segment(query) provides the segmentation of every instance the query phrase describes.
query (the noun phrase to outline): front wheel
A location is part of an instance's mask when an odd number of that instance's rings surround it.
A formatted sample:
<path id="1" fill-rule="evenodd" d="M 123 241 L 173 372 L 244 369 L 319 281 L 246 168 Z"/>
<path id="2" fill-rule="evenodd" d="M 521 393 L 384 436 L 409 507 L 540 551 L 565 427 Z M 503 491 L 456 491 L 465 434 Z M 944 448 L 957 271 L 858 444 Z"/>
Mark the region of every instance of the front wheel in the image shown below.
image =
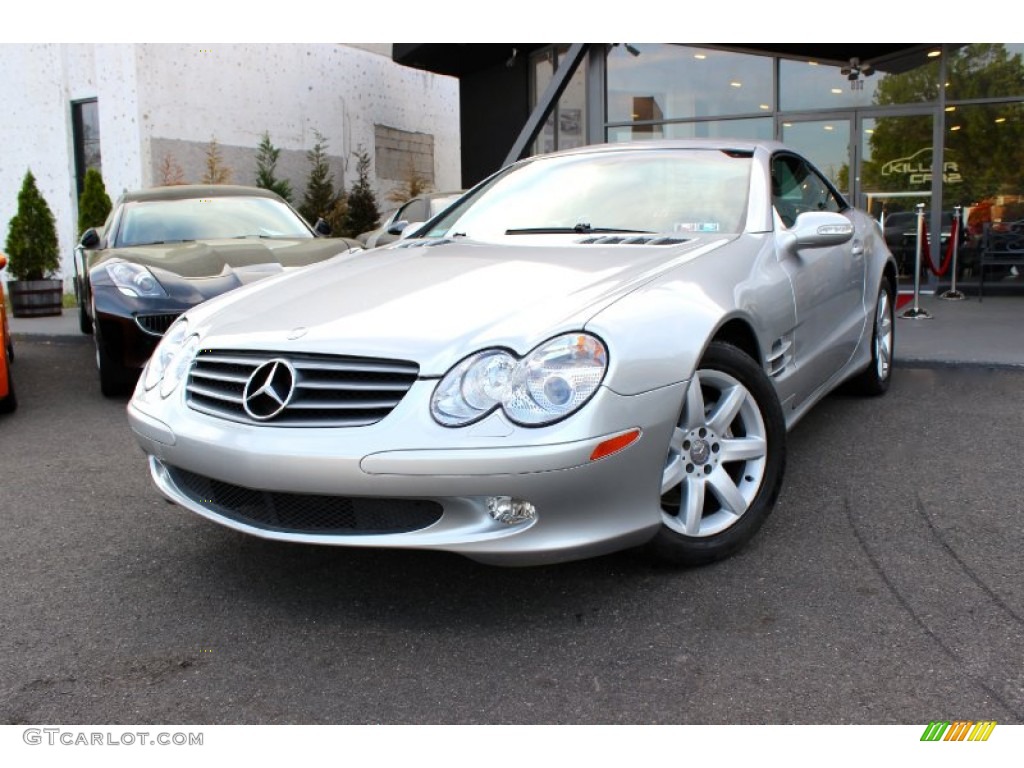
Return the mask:
<path id="1" fill-rule="evenodd" d="M 8 394 L 0 400 L 0 413 L 10 413 L 16 410 L 17 406 L 17 401 L 11 369 L 12 356 L 8 350 L 0 350 L 0 354 L 7 354 L 6 376 L 7 388 Z"/>
<path id="2" fill-rule="evenodd" d="M 781 487 L 785 461 L 785 425 L 780 404 L 770 380 L 756 362 L 739 349 L 726 343 L 712 342 L 689 385 L 681 412 L 668 447 L 661 488 L 662 526 L 648 547 L 657 558 L 684 565 L 701 565 L 727 557 L 739 549 L 756 533 L 772 510 Z"/>
<path id="3" fill-rule="evenodd" d="M 119 397 L 129 393 L 134 383 L 134 378 L 128 370 L 116 359 L 109 352 L 106 341 L 102 335 L 100 323 L 96 322 L 93 326 L 93 335 L 95 347 L 96 364 L 99 376 L 101 392 L 105 397 Z"/>

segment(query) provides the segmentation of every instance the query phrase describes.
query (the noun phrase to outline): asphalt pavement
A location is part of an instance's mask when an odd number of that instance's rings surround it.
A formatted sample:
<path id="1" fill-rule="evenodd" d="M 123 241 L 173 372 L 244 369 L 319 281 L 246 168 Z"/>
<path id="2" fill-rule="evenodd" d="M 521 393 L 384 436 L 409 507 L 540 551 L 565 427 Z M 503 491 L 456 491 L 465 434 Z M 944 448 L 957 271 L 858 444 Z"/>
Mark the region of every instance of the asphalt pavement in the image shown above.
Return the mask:
<path id="1" fill-rule="evenodd" d="M 75 314 L 15 323 L 19 409 L 0 424 L 0 723 L 450 724 L 454 723 L 915 724 L 954 718 L 1024 724 L 1024 528 L 1021 524 L 1019 435 L 1024 431 L 1024 353 L 1011 357 L 1024 298 L 927 304 L 934 320 L 897 320 L 897 368 L 889 395 L 871 400 L 836 394 L 819 404 L 789 436 L 786 479 L 776 510 L 752 543 L 737 556 L 711 567 L 684 570 L 655 566 L 631 552 L 569 564 L 526 569 L 495 569 L 444 553 L 363 551 L 273 543 L 238 534 L 164 502 L 154 490 L 124 416 L 125 401 L 100 396 L 88 337 L 78 334 Z M 967 318 L 980 311 L 1005 313 L 993 336 L 966 338 Z"/>

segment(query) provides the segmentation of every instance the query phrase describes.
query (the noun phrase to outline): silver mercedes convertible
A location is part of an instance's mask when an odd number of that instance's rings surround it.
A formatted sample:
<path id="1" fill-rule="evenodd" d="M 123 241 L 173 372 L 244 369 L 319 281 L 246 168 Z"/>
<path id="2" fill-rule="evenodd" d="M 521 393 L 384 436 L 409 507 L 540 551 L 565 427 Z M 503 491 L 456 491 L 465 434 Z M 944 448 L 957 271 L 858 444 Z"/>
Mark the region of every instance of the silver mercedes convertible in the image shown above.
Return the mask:
<path id="1" fill-rule="evenodd" d="M 754 535 L 775 504 L 783 480 L 787 431 L 823 396 L 843 384 L 871 396 L 887 391 L 892 371 L 896 266 L 875 220 L 852 208 L 824 175 L 784 145 L 772 142 L 688 141 L 595 146 L 526 160 L 499 171 L 407 239 L 383 248 L 336 258 L 232 292 L 189 310 L 169 329 L 144 370 L 127 410 L 158 490 L 180 506 L 244 533 L 293 543 L 449 550 L 489 564 L 526 565 L 570 560 L 638 546 L 671 563 L 697 566 L 730 555 Z"/>

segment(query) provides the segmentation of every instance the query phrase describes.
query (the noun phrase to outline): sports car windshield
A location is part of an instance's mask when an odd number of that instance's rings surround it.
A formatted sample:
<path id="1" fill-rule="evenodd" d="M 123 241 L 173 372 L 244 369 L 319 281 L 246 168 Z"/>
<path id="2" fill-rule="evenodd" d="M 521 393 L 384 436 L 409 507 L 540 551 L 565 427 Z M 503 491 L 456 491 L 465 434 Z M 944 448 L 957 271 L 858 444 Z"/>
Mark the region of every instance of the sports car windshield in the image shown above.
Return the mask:
<path id="1" fill-rule="evenodd" d="M 491 179 L 427 231 L 428 238 L 464 236 L 478 240 L 534 234 L 635 232 L 644 233 L 735 233 L 741 231 L 747 205 L 751 160 L 748 153 L 727 153 L 716 150 L 649 150 L 590 153 L 540 159 L 513 167 Z"/>
<path id="2" fill-rule="evenodd" d="M 312 238 L 313 234 L 290 208 L 273 199 L 257 197 L 213 197 L 198 199 L 140 201 L 127 204 L 121 216 L 114 247 L 121 247 L 202 240 L 255 237 L 268 238 Z"/>

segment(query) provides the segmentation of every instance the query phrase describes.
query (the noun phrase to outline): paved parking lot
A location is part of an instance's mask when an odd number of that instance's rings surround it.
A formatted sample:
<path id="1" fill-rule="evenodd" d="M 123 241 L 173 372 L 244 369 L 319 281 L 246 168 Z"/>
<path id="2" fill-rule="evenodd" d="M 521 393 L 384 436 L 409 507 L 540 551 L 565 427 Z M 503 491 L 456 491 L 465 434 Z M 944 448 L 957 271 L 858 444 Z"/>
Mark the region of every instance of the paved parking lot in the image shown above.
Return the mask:
<path id="1" fill-rule="evenodd" d="M 786 483 L 775 513 L 749 548 L 727 562 L 694 571 L 654 567 L 630 553 L 564 565 L 530 569 L 497 569 L 437 553 L 355 551 L 269 543 L 237 534 L 165 503 L 153 490 L 124 416 L 124 403 L 100 397 L 87 339 L 21 337 L 15 369 L 21 408 L 0 425 L 0 723 L 908 723 L 957 718 L 1024 723 L 1024 607 L 1019 444 L 1024 425 L 1024 371 L 971 368 L 898 369 L 891 394 L 877 401 L 833 395 L 792 433 Z"/>

